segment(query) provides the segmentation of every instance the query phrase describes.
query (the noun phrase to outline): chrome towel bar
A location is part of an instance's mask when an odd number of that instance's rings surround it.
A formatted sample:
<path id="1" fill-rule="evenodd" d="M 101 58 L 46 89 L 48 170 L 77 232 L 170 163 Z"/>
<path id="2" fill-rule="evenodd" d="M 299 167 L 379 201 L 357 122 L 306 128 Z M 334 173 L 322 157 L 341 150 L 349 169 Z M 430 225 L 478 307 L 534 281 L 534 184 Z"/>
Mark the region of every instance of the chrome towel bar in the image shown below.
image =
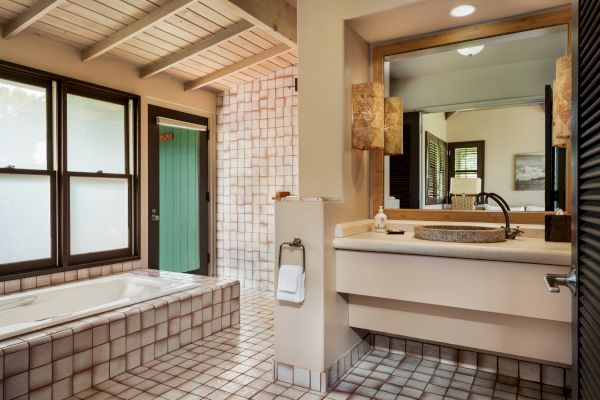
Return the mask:
<path id="1" fill-rule="evenodd" d="M 294 238 L 292 242 L 285 242 L 281 243 L 279 252 L 278 263 L 278 268 L 282 267 L 281 266 L 281 263 L 282 251 L 284 247 L 285 246 L 293 248 L 300 248 L 302 251 L 302 268 L 304 273 L 305 271 L 305 267 L 306 263 L 305 258 L 305 247 L 302 243 L 300 238 Z"/>

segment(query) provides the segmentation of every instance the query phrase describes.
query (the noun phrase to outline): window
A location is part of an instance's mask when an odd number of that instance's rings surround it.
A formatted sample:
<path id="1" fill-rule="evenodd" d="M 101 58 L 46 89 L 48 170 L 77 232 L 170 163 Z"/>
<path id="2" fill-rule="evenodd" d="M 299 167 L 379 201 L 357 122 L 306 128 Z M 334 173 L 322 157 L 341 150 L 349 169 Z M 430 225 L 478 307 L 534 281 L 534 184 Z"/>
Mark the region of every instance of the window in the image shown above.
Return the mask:
<path id="1" fill-rule="evenodd" d="M 114 261 L 137 258 L 139 250 L 138 136 L 138 111 L 139 97 L 8 64 L 0 63 L 0 275 L 13 275 L 44 268 L 72 269 L 83 265 L 109 263 Z"/>
<path id="2" fill-rule="evenodd" d="M 485 141 L 472 141 L 468 142 L 454 142 L 448 144 L 449 152 L 449 178 L 455 177 L 460 178 L 481 178 L 482 189 L 483 191 L 484 183 L 484 167 L 485 145 Z"/>
<path id="3" fill-rule="evenodd" d="M 63 167 L 64 197 L 68 207 L 65 224 L 65 255 L 70 263 L 90 262 L 132 256 L 132 228 L 133 166 L 131 162 L 134 158 L 131 141 L 133 100 L 125 97 L 92 91 L 68 84 L 63 92 L 65 115 L 63 139 L 66 143 L 66 157 L 63 157 Z"/>
<path id="4" fill-rule="evenodd" d="M 448 152 L 447 143 L 429 132 L 426 132 L 425 140 L 426 144 L 425 148 L 426 182 L 426 196 L 425 201 L 427 205 L 441 204 L 445 202 L 448 192 L 448 160 L 447 156 Z"/>
<path id="5" fill-rule="evenodd" d="M 52 127 L 52 104 L 53 92 L 52 81 L 12 74 L 8 80 L 0 77 L 0 265 L 5 265 L 5 272 L 18 271 L 25 267 L 50 267 L 56 265 L 56 216 L 55 212 L 56 176 L 54 166 Z"/>

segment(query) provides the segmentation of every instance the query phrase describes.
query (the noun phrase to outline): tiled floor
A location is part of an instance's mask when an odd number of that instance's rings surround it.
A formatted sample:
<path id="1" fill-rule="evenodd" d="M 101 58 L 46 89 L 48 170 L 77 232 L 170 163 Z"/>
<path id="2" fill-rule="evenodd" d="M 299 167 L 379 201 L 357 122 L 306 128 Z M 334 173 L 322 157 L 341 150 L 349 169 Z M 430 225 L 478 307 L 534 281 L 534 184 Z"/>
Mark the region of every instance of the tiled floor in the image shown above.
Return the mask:
<path id="1" fill-rule="evenodd" d="M 239 327 L 229 328 L 114 378 L 86 391 L 76 394 L 72 399 L 87 399 L 144 400 L 155 399 L 178 400 L 210 399 L 215 400 L 236 399 L 271 400 L 277 398 L 293 400 L 317 400 L 323 398 L 322 394 L 297 387 L 273 382 L 272 376 L 273 334 L 273 293 L 250 290 L 243 290 L 241 296 L 241 323 Z M 379 400 L 494 399 L 526 400 L 533 399 L 565 400 L 559 389 L 509 378 L 395 354 L 372 351 L 347 373 L 327 398 L 337 400 L 374 398 Z"/>
<path id="2" fill-rule="evenodd" d="M 490 399 L 511 400 L 528 400 L 533 399 L 566 400 L 562 389 L 550 386 L 489 373 L 406 356 L 378 351 L 372 351 L 353 367 L 342 379 L 333 392 L 327 396 L 337 400 L 354 399 L 403 400 L 439 400 L 446 399 L 469 400 L 486 400 Z"/>

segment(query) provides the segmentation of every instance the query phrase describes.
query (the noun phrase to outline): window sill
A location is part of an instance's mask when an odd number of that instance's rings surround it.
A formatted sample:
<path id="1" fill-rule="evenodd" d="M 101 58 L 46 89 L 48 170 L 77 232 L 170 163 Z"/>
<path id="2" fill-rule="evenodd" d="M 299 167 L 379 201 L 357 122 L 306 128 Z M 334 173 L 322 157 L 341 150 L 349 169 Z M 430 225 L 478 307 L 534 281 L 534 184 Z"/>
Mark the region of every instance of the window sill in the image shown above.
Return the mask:
<path id="1" fill-rule="evenodd" d="M 0 282 L 12 280 L 39 276 L 44 275 L 48 275 L 56 273 L 67 272 L 87 268 L 102 266 L 119 263 L 140 260 L 141 256 L 129 256 L 120 258 L 101 261 L 86 263 L 82 263 L 75 265 L 71 265 L 63 267 L 57 267 L 34 269 L 23 272 L 0 274 Z"/>

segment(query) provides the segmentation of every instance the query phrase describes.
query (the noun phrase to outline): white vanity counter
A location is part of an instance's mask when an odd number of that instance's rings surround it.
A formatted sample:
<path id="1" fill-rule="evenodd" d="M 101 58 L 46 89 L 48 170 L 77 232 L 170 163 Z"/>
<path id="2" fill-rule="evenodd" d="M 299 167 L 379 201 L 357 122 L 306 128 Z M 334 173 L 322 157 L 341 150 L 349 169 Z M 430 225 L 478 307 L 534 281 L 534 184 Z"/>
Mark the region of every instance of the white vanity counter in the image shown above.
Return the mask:
<path id="1" fill-rule="evenodd" d="M 543 278 L 548 273 L 568 274 L 571 258 L 570 243 L 545 242 L 543 225 L 520 226 L 526 232 L 522 237 L 504 242 L 483 244 L 428 241 L 413 238 L 412 230 L 415 225 L 464 225 L 498 226 L 498 224 L 408 221 L 390 221 L 391 227 L 407 231 L 404 235 L 391 235 L 371 232 L 372 219 L 337 225 L 333 244 L 336 254 L 336 291 L 348 294 L 349 310 L 349 323 L 353 327 L 495 352 L 565 364 L 570 363 L 570 347 L 558 345 L 570 341 L 571 295 L 566 288 L 557 294 L 549 293 Z"/>
<path id="2" fill-rule="evenodd" d="M 394 235 L 372 232 L 366 232 L 345 237 L 335 238 L 333 244 L 336 249 L 363 251 L 407 254 L 469 259 L 473 259 L 540 264 L 559 265 L 569 266 L 571 262 L 571 247 L 570 243 L 547 242 L 542 238 L 518 237 L 517 239 L 499 243 L 460 243 L 429 241 L 414 238 L 413 233 L 408 231 L 402 235 Z"/>

